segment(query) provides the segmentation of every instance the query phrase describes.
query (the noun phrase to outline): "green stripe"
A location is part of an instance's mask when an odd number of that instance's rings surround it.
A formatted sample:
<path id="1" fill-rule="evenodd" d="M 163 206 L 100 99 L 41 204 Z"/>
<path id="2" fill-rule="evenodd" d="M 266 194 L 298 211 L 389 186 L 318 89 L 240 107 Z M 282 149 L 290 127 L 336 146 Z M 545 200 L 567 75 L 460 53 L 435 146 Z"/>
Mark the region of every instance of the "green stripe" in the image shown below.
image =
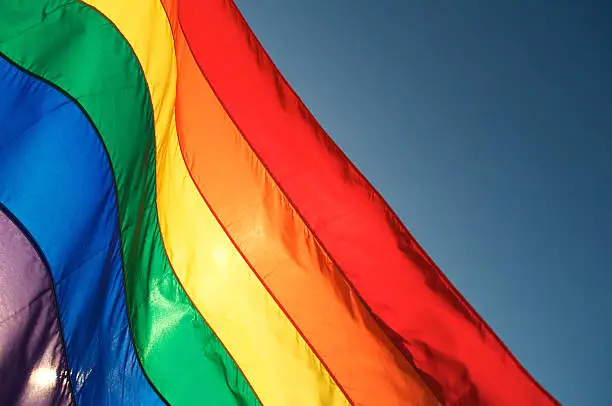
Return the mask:
<path id="1" fill-rule="evenodd" d="M 240 370 L 190 301 L 170 267 L 161 238 L 156 205 L 154 123 L 151 100 L 142 70 L 129 45 L 111 23 L 92 8 L 73 0 L 5 0 L 0 3 L 0 51 L 24 68 L 63 89 L 81 104 L 98 130 L 108 152 L 117 188 L 128 311 L 136 351 L 147 375 L 162 395 L 172 404 L 205 404 L 226 405 L 259 403 Z"/>

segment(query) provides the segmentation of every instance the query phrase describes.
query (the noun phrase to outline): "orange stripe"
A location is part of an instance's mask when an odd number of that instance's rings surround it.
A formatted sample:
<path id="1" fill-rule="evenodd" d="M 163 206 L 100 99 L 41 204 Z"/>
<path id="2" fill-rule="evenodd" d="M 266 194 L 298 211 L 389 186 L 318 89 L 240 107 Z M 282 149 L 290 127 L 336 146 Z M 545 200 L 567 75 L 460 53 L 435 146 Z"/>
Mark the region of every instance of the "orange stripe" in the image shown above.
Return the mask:
<path id="1" fill-rule="evenodd" d="M 176 16 L 175 0 L 162 0 L 172 26 L 175 40 L 178 68 L 176 111 L 177 128 L 184 158 L 197 185 L 231 236 L 253 266 L 254 270 L 289 314 L 352 401 L 360 405 L 404 405 L 408 402 L 423 405 L 436 405 L 437 401 L 412 367 L 381 330 L 335 267 L 259 161 L 227 114 L 200 71 L 187 45 Z"/>

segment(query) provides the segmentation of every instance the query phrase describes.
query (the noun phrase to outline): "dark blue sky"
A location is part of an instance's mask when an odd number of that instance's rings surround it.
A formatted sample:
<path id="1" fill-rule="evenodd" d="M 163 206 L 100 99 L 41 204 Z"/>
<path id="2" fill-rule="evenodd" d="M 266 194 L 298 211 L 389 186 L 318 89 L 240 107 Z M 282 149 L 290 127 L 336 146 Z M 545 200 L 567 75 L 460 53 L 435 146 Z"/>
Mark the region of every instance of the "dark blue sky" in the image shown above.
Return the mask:
<path id="1" fill-rule="evenodd" d="M 612 2 L 520 0 L 495 1 L 387 0 L 236 0 L 239 8 L 288 80 L 332 137 L 381 192 L 422 245 L 528 369 L 548 389 L 565 405 L 587 406 L 612 405 L 612 385 L 609 372 L 612 365 L 612 37 Z"/>

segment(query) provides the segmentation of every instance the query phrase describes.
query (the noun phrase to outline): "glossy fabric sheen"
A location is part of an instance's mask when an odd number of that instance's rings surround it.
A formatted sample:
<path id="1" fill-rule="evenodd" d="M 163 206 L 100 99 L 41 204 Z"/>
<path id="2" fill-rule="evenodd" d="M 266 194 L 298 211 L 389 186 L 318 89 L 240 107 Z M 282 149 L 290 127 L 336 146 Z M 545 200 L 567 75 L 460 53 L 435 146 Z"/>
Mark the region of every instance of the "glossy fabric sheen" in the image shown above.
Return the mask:
<path id="1" fill-rule="evenodd" d="M 137 361 L 128 327 L 118 229 L 116 201 L 108 158 L 93 128 L 81 110 L 70 100 L 54 88 L 20 71 L 5 60 L 0 58 L 0 129 L 0 146 L 3 156 L 0 162 L 0 179 L 11 179 L 0 183 L 0 200 L 24 225 L 38 244 L 48 261 L 54 283 L 76 401 L 80 404 L 145 405 L 162 404 L 146 380 Z M 35 284 L 37 275 L 22 276 L 24 282 Z M 43 311 L 55 311 L 53 306 Z"/>
<path id="2" fill-rule="evenodd" d="M 44 402 L 69 403 L 71 386 L 79 404 L 173 404 L 256 405 L 381 405 L 553 405 L 557 402 L 536 383 L 428 257 L 384 201 L 320 127 L 271 62 L 231 0 L 5 0 L 0 7 L 0 51 L 24 69 L 62 89 L 78 102 L 5 62 L 7 73 L 0 72 L 0 180 L 0 201 L 17 220 L 0 216 L 0 244 L 17 246 L 4 254 L 0 245 L 0 266 L 30 272 L 27 286 L 0 269 L 0 373 L 6 360 L 17 362 L 22 372 L 11 377 L 8 399 L 31 397 L 33 371 L 41 366 L 61 377 L 60 384 L 41 398 Z M 66 343 L 66 359 L 62 359 L 62 329 Z M 4 341 L 19 347 L 6 353 Z M 33 240 L 41 247 L 38 257 Z"/>
<path id="3" fill-rule="evenodd" d="M 257 400 L 238 368 L 188 299 L 169 265 L 161 239 L 155 201 L 155 145 L 153 111 L 146 83 L 137 60 L 125 40 L 108 21 L 96 11 L 81 3 L 66 1 L 42 2 L 36 0 L 20 1 L 3 1 L 0 17 L 0 50 L 20 65 L 54 83 L 75 98 L 84 108 L 92 119 L 108 152 L 116 184 L 129 319 L 134 335 L 135 348 L 148 376 L 166 400 L 175 405 L 201 403 L 221 405 L 242 404 L 256 404 Z M 90 237 L 92 224 L 103 223 L 107 228 L 111 223 L 111 192 L 100 185 L 100 179 L 92 183 L 98 190 L 99 200 L 87 200 L 68 208 L 61 206 L 49 196 L 86 189 L 89 182 L 70 182 L 65 178 L 59 177 L 63 185 L 71 185 L 72 191 L 65 186 L 60 191 L 50 190 L 37 201 L 46 200 L 65 212 L 58 230 L 70 228 L 74 222 L 80 224 L 82 210 L 97 210 L 96 217 L 72 230 L 78 240 L 55 253 L 58 257 L 76 255 L 83 251 L 94 261 L 111 260 L 95 255 L 94 244 L 100 250 L 109 249 L 82 237 L 79 232 Z M 56 166 L 44 172 L 48 178 L 65 163 L 66 150 L 50 150 L 38 159 L 57 157 Z M 70 165 L 74 176 L 79 176 L 77 168 L 99 166 L 106 158 L 98 151 L 94 156 L 87 156 L 87 165 Z M 82 330 L 98 329 L 98 319 L 81 318 Z M 74 374 L 77 386 L 88 381 L 87 369 Z M 11 173 L 11 183 L 28 189 L 33 183 L 21 182 L 17 174 Z M 113 341 L 99 342 L 92 338 L 92 343 L 108 351 L 116 346 Z M 122 389 L 110 385 L 105 388 L 114 395 L 120 394 Z M 97 308 L 105 301 L 90 300 L 87 306 Z M 32 208 L 36 203 L 29 198 L 29 210 L 36 216 L 38 211 Z M 116 305 L 111 313 L 117 318 L 121 308 Z M 47 187 L 47 179 L 41 180 L 39 173 L 38 184 Z M 121 281 L 117 279 L 104 281 L 103 286 Z M 52 227 L 45 227 L 45 233 L 58 232 Z M 70 261 L 71 266 L 83 265 L 81 261 Z M 66 290 L 70 288 L 70 277 L 66 282 Z"/>
<path id="4" fill-rule="evenodd" d="M 130 43 L 144 68 L 145 77 L 152 95 L 155 121 L 155 135 L 157 147 L 157 196 L 162 236 L 170 261 L 183 285 L 199 310 L 239 365 L 260 399 L 265 405 L 340 405 L 348 402 L 317 358 L 253 273 L 206 205 L 189 175 L 179 147 L 175 121 L 176 61 L 172 34 L 168 20 L 160 2 L 147 0 L 127 2 L 110 2 L 102 0 L 87 0 L 111 20 Z"/>
<path id="5" fill-rule="evenodd" d="M 0 405 L 73 405 L 64 347 L 61 340 L 55 300 L 50 278 L 43 262 L 32 245 L 18 227 L 2 210 L 0 205 Z M 3 89 L 6 74 L 0 60 L 0 89 Z M 0 112 L 5 111 L 0 100 Z"/>
<path id="6" fill-rule="evenodd" d="M 356 290 L 406 357 L 412 359 L 422 376 L 443 403 L 454 404 L 515 406 L 520 405 L 551 405 L 557 402 L 534 381 L 492 331 L 453 287 L 413 238 L 381 197 L 325 133 L 277 70 L 231 1 L 223 0 L 179 0 L 178 19 L 196 59 L 215 93 L 254 151 L 311 231 Z"/>
<path id="7" fill-rule="evenodd" d="M 409 363 L 380 329 L 315 240 L 244 140 L 214 94 L 198 67 L 189 49 L 177 18 L 177 0 L 163 0 L 164 5 L 172 25 L 177 57 L 177 82 L 176 111 L 177 129 L 183 154 L 195 183 L 239 248 L 253 266 L 254 271 L 293 319 L 351 400 L 359 405 L 404 405 L 408 400 L 417 404 L 437 404 L 436 400 Z"/>

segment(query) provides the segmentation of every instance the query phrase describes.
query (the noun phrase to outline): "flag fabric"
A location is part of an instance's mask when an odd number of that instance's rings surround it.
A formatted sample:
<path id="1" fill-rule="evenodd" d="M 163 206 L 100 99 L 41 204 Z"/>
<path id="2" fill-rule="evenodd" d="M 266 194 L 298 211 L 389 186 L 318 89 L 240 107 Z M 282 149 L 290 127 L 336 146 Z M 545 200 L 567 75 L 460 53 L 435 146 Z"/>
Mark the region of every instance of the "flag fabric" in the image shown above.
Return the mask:
<path id="1" fill-rule="evenodd" d="M 173 405 L 555 405 L 556 401 L 533 379 L 424 252 L 383 199 L 326 134 L 280 74 L 231 0 L 4 0 L 0 6 L 0 404 Z"/>

